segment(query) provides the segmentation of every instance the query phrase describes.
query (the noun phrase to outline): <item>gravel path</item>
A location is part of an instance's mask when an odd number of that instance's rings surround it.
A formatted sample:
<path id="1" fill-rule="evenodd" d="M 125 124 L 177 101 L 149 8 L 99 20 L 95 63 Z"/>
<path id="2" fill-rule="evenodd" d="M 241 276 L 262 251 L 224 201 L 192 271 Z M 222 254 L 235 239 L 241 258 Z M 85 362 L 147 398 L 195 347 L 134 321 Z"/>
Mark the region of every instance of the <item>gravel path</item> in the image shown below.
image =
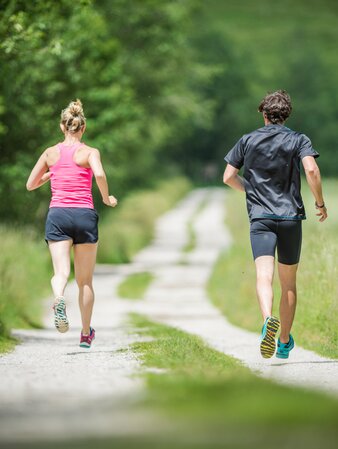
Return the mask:
<path id="1" fill-rule="evenodd" d="M 157 223 L 156 236 L 152 244 L 139 253 L 131 264 L 123 266 L 97 266 L 95 278 L 96 301 L 93 324 L 97 331 L 97 338 L 90 351 L 78 347 L 80 319 L 76 301 L 76 286 L 72 282 L 66 292 L 71 329 L 66 335 L 54 331 L 50 301 L 46 309 L 45 330 L 21 330 L 14 333 L 23 340 L 13 352 L 0 358 L 0 441 L 15 441 L 31 439 L 59 438 L 61 427 L 63 436 L 96 435 L 119 435 L 136 433 L 154 428 L 154 418 L 132 407 L 144 394 L 144 384 L 137 374 L 142 370 L 139 361 L 128 349 L 129 345 L 141 337 L 132 333 L 126 324 L 129 312 L 137 312 L 201 337 L 212 347 L 236 358 L 261 375 L 279 382 L 321 389 L 338 396 L 338 361 L 326 359 L 296 346 L 287 362 L 276 359 L 263 360 L 258 352 L 259 335 L 232 326 L 210 302 L 206 295 L 205 287 L 213 266 L 221 251 L 230 245 L 230 237 L 224 226 L 224 189 L 199 189 L 192 192 L 174 209 L 160 218 Z M 141 271 L 152 271 L 156 277 L 148 290 L 145 299 L 133 301 L 118 299 L 116 292 L 117 285 L 129 274 Z M 195 214 L 193 225 L 197 244 L 192 252 L 181 252 L 188 240 L 187 227 Z"/>

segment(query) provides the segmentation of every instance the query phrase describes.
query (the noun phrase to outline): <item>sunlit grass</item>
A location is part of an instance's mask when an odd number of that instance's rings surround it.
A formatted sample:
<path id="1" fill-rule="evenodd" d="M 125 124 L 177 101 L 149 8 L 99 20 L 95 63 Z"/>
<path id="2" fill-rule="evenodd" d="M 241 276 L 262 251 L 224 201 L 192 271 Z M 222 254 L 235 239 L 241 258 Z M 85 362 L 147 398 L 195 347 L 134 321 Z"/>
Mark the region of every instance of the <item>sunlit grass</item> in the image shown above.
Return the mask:
<path id="1" fill-rule="evenodd" d="M 0 352 L 10 349 L 13 345 L 13 341 L 9 335 L 10 329 L 17 327 L 24 328 L 41 326 L 41 299 L 49 294 L 49 280 L 51 269 L 48 250 L 45 243 L 42 239 L 38 241 L 33 233 L 28 230 L 11 229 L 3 227 L 1 228 L 2 242 L 0 265 L 0 334 L 2 338 L 0 341 Z"/>
<path id="2" fill-rule="evenodd" d="M 140 357 L 146 367 L 162 369 L 161 374 L 147 372 L 145 376 L 148 388 L 148 396 L 144 403 L 153 410 L 157 408 L 182 425 L 181 432 L 187 431 L 192 425 L 197 433 L 206 434 L 216 432 L 221 439 L 227 434 L 236 432 L 239 446 L 247 431 L 253 440 L 264 431 L 269 433 L 273 429 L 287 428 L 290 435 L 299 428 L 304 436 L 315 428 L 325 437 L 325 428 L 329 434 L 336 429 L 338 413 L 338 401 L 327 396 L 301 389 L 282 386 L 256 376 L 248 369 L 234 359 L 212 349 L 205 345 L 200 338 L 166 326 L 150 322 L 142 316 L 134 315 L 132 321 L 142 335 L 153 337 L 150 341 L 133 344 L 133 349 Z M 275 438 L 276 444 L 284 438 L 277 431 Z"/>
<path id="3" fill-rule="evenodd" d="M 142 299 L 144 296 L 147 289 L 153 280 L 154 278 L 153 274 L 146 272 L 142 272 L 140 273 L 135 273 L 128 276 L 119 285 L 117 291 L 118 296 L 122 298 L 131 299 Z"/>
<path id="4" fill-rule="evenodd" d="M 208 198 L 203 199 L 192 215 L 190 219 L 187 224 L 187 228 L 188 240 L 186 244 L 182 249 L 183 254 L 184 253 L 189 253 L 193 251 L 195 249 L 196 245 L 196 234 L 194 226 L 195 221 L 200 213 L 201 213 L 206 206 L 208 202 Z"/>
<path id="5" fill-rule="evenodd" d="M 338 211 L 335 207 L 338 187 L 338 181 L 332 180 L 324 180 L 325 200 L 328 207 L 329 218 L 323 223 L 319 223 L 315 214 L 314 201 L 305 181 L 303 181 L 303 195 L 308 219 L 303 222 L 303 245 L 298 277 L 298 304 L 294 326 L 292 331 L 297 343 L 302 346 L 329 357 L 338 357 L 338 241 Z M 245 206 L 245 200 L 242 194 L 228 190 L 226 206 L 228 211 L 226 222 L 233 236 L 233 244 L 229 251 L 223 254 L 216 265 L 208 286 L 209 294 L 214 303 L 222 310 L 232 323 L 250 330 L 259 332 L 262 322 L 255 293 L 255 271 L 251 251 L 249 237 L 249 226 Z M 279 289 L 277 279 L 275 279 L 275 302 L 274 311 L 278 316 Z"/>

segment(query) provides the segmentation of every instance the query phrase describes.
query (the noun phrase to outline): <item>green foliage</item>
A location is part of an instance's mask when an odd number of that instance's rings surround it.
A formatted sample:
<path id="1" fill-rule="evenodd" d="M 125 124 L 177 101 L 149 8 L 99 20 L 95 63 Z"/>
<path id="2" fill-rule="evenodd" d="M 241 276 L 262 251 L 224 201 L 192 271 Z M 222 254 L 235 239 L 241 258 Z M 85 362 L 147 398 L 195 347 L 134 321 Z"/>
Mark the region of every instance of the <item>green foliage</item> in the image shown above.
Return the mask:
<path id="1" fill-rule="evenodd" d="M 35 241 L 34 234 L 28 230 L 23 231 L 1 227 L 2 245 L 2 256 L 0 262 L 0 336 L 9 337 L 9 330 L 14 327 L 26 327 L 28 326 L 39 327 L 41 323 L 41 298 L 49 293 L 49 281 L 51 266 L 49 259 L 49 252 L 44 242 L 39 243 Z M 1 350 L 5 346 L 0 342 Z"/>
<path id="2" fill-rule="evenodd" d="M 222 82 L 229 85 L 229 90 L 240 84 L 239 90 L 246 98 L 236 94 L 227 101 L 228 111 L 223 121 L 224 127 L 233 127 L 237 134 L 236 138 L 231 131 L 220 139 L 210 140 L 207 148 L 224 145 L 218 154 L 221 158 L 241 135 L 263 124 L 260 114 L 256 113 L 258 103 L 266 92 L 282 88 L 290 92 L 293 102 L 293 113 L 286 125 L 296 130 L 307 133 L 312 140 L 315 148 L 321 153 L 320 164 L 325 175 L 337 175 L 338 159 L 335 151 L 336 139 L 336 125 L 338 117 L 338 92 L 336 80 L 338 72 L 336 53 L 338 38 L 338 29 L 336 25 L 338 13 L 338 4 L 333 0 L 325 0 L 319 3 L 315 0 L 286 0 L 280 3 L 272 3 L 267 0 L 256 2 L 249 0 L 221 2 L 217 0 L 204 3 L 209 32 L 213 28 L 220 38 L 228 42 L 237 58 L 231 65 L 232 79 L 223 77 Z M 213 52 L 213 40 L 209 40 L 209 52 Z"/>
<path id="3" fill-rule="evenodd" d="M 0 216 L 1 221 L 42 222 L 47 205 L 48 189 L 33 193 L 24 193 L 24 186 L 30 170 L 43 149 L 62 139 L 58 124 L 59 112 L 74 98 L 79 97 L 84 103 L 88 126 L 84 141 L 100 149 L 112 191 L 118 196 L 127 189 L 149 186 L 158 177 L 157 169 L 162 166 L 161 174 L 167 171 L 158 154 L 175 133 L 177 123 L 182 124 L 186 118 L 203 110 L 203 105 L 195 102 L 196 95 L 188 89 L 184 72 L 191 69 L 189 51 L 186 45 L 185 23 L 193 1 L 150 0 L 135 2 L 130 0 L 106 1 L 84 1 L 75 3 L 70 0 L 25 2 L 13 0 L 5 3 L 0 19 L 0 71 L 1 85 L 0 108 L 0 197 L 2 205 Z"/>
<path id="4" fill-rule="evenodd" d="M 98 262 L 103 263 L 118 263 L 129 262 L 134 254 L 149 243 L 152 240 L 155 221 L 159 216 L 169 209 L 181 198 L 187 193 L 191 186 L 186 178 L 174 178 L 161 182 L 156 189 L 135 192 L 129 195 L 118 204 L 117 208 L 106 213 L 100 225 L 100 241 L 98 253 Z"/>
<path id="5" fill-rule="evenodd" d="M 338 214 L 334 207 L 336 193 L 338 185 L 337 181 L 327 180 L 324 183 L 324 195 L 328 208 L 329 218 L 323 223 L 319 223 L 315 214 L 313 197 L 305 184 L 303 188 L 303 197 L 307 212 L 307 220 L 303 222 L 303 237 L 302 252 L 298 276 L 298 304 L 292 333 L 299 345 L 329 357 L 338 358 L 338 327 L 337 308 L 338 288 L 337 284 L 338 246 L 336 237 L 338 224 Z M 256 297 L 255 286 L 256 282 L 249 238 L 249 225 L 245 205 L 245 199 L 241 193 L 229 191 L 227 202 L 227 208 L 229 212 L 226 219 L 226 224 L 230 229 L 233 239 L 232 246 L 219 260 L 215 267 L 209 282 L 208 289 L 210 297 L 213 301 L 224 313 L 231 322 L 241 327 L 257 332 L 261 329 L 262 321 Z M 275 287 L 275 314 L 279 315 L 278 308 L 280 291 L 276 272 Z M 241 202 L 243 207 L 237 207 Z M 230 213 L 233 209 L 237 213 Z"/>
<path id="6" fill-rule="evenodd" d="M 154 278 L 153 274 L 146 272 L 142 272 L 138 273 L 134 273 L 126 277 L 126 279 L 121 282 L 118 287 L 117 293 L 119 297 L 129 299 L 143 299 L 145 293 L 147 289 L 153 280 Z"/>
<path id="7" fill-rule="evenodd" d="M 0 221 L 42 224 L 49 198 L 48 187 L 33 193 L 24 192 L 24 185 L 32 166 L 43 149 L 63 138 L 57 125 L 59 113 L 74 97 L 82 98 L 88 122 L 85 141 L 100 149 L 112 192 L 118 196 L 127 190 L 151 186 L 154 181 L 170 172 L 185 172 L 199 181 L 219 182 L 224 154 L 242 134 L 263 124 L 260 115 L 256 113 L 257 105 L 266 91 L 283 87 L 291 92 L 295 110 L 288 126 L 307 133 L 321 154 L 320 164 L 324 173 L 336 175 L 338 165 L 335 151 L 338 102 L 336 49 L 338 38 L 336 23 L 338 5 L 332 0 L 315 1 L 287 0 L 282 3 L 244 1 L 158 0 L 83 0 L 74 3 L 70 0 L 25 2 L 21 0 L 3 0 L 0 11 Z"/>

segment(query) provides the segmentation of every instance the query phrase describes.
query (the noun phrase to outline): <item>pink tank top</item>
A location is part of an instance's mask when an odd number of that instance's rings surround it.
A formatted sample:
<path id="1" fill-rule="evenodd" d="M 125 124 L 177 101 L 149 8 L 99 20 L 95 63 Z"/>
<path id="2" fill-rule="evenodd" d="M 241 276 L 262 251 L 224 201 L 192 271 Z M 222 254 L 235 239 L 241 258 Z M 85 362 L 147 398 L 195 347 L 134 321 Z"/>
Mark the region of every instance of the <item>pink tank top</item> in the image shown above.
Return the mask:
<path id="1" fill-rule="evenodd" d="M 92 196 L 92 178 L 93 174 L 91 168 L 87 168 L 79 166 L 73 161 L 74 153 L 82 144 L 77 143 L 73 145 L 66 145 L 62 143 L 57 145 L 60 152 L 60 159 L 53 165 L 49 169 L 51 176 L 50 180 L 51 184 L 52 198 L 50 204 L 50 208 L 55 207 L 73 207 L 94 208 Z"/>

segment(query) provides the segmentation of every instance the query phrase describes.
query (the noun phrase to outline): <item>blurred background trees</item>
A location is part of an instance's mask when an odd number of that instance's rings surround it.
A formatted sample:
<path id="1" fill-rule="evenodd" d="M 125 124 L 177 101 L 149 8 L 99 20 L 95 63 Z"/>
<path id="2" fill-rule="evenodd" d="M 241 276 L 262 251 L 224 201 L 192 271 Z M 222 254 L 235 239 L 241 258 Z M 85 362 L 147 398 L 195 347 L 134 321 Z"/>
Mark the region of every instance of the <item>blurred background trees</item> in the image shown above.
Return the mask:
<path id="1" fill-rule="evenodd" d="M 120 197 L 132 189 L 149 186 L 159 179 L 184 172 L 197 182 L 220 182 L 224 155 L 241 135 L 261 125 L 262 121 L 256 107 L 266 92 L 281 88 L 287 89 L 293 98 L 294 112 L 287 125 L 309 135 L 316 149 L 321 153 L 320 164 L 324 175 L 335 176 L 338 171 L 336 143 L 338 128 L 338 59 L 336 55 L 338 40 L 338 4 L 332 0 L 286 0 L 282 3 L 224 0 L 82 0 L 75 3 L 69 0 L 49 1 L 0 0 L 1 15 L 0 20 L 0 220 L 23 223 L 42 222 L 48 205 L 49 191 L 47 186 L 33 195 L 25 192 L 25 182 L 38 155 L 48 146 L 63 139 L 58 127 L 60 111 L 73 99 L 78 97 L 83 101 L 88 124 L 84 141 L 100 149 L 113 193 Z"/>

